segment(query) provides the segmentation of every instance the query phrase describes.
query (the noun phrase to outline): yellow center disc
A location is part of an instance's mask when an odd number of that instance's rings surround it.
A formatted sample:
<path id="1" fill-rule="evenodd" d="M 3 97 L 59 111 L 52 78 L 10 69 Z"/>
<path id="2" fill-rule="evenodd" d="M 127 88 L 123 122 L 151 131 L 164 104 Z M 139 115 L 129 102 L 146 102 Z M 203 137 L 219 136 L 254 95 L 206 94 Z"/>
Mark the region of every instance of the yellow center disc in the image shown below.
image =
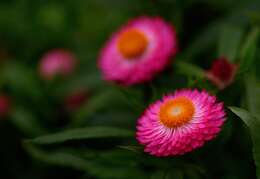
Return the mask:
<path id="1" fill-rule="evenodd" d="M 185 97 L 178 97 L 178 98 L 167 101 L 166 103 L 161 106 L 159 114 L 161 123 L 170 128 L 174 128 L 179 127 L 185 124 L 191 120 L 195 111 L 194 105 L 193 104 L 191 100 Z"/>
<path id="2" fill-rule="evenodd" d="M 144 33 L 136 29 L 130 29 L 130 30 L 123 32 L 120 36 L 118 42 L 118 48 L 122 55 L 126 58 L 132 58 L 137 57 L 143 54 L 143 53 L 146 49 L 148 43 L 147 38 L 146 38 Z"/>

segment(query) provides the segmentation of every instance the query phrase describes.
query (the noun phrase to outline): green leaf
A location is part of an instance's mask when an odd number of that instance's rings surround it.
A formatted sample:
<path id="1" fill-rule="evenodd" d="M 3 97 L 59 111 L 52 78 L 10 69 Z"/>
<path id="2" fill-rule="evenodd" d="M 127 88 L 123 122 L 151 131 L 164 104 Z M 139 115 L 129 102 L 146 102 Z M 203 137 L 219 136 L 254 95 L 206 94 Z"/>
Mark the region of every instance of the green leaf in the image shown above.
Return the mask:
<path id="1" fill-rule="evenodd" d="M 68 78 L 66 78 L 66 83 L 59 83 L 59 85 L 55 84 L 55 85 L 54 89 L 52 89 L 54 94 L 58 95 L 56 96 L 68 94 L 69 92 L 80 89 L 87 89 L 88 91 L 95 90 L 98 88 L 107 87 L 103 85 L 105 84 L 104 83 L 100 78 L 100 76 L 97 69 L 91 70 L 91 72 L 88 68 L 86 71 L 87 66 L 82 66 L 83 70 L 74 74 Z"/>
<path id="2" fill-rule="evenodd" d="M 12 92 L 26 96 L 30 98 L 38 100 L 38 99 L 42 97 L 42 88 L 38 82 L 37 79 L 38 81 L 36 74 L 28 67 L 20 63 L 14 62 L 12 62 L 4 66 L 3 73 L 3 77 L 5 81 L 9 86 L 12 91 Z"/>
<path id="3" fill-rule="evenodd" d="M 18 106 L 13 108 L 10 118 L 12 123 L 17 127 L 23 132 L 28 135 L 33 136 L 39 135 L 45 133 L 46 131 L 42 126 L 32 112 L 22 107 L 18 107 Z"/>
<path id="4" fill-rule="evenodd" d="M 203 31 L 196 35 L 196 37 L 190 44 L 183 53 L 188 58 L 193 57 L 204 51 L 209 48 L 212 47 L 217 40 L 219 31 L 220 27 L 221 29 L 222 23 L 220 22 L 216 22 L 209 24 Z"/>
<path id="5" fill-rule="evenodd" d="M 126 129 L 111 127 L 88 127 L 84 128 L 80 128 L 67 130 L 65 131 L 52 134 L 41 136 L 34 139 L 28 140 L 31 142 L 38 144 L 47 144 L 60 143 L 71 140 L 79 140 L 95 138 L 99 138 L 118 137 L 133 137 L 135 134 L 131 131 Z"/>
<path id="6" fill-rule="evenodd" d="M 252 73 L 250 73 L 245 76 L 246 96 L 248 108 L 250 113 L 251 113 L 259 119 L 260 119 L 260 86 L 259 87 L 258 82 L 255 75 Z"/>
<path id="7" fill-rule="evenodd" d="M 246 110 L 241 108 L 235 107 L 229 107 L 230 110 L 242 119 L 242 120 L 249 128 L 252 140 L 253 146 L 253 155 L 256 167 L 256 172 L 258 179 L 260 179 L 260 132 L 259 134 L 260 128 L 260 123 L 257 118 L 252 115 Z"/>
<path id="8" fill-rule="evenodd" d="M 167 172 L 164 171 L 156 171 L 152 173 L 150 179 L 165 179 L 165 175 L 167 175 L 165 173 Z"/>
<path id="9" fill-rule="evenodd" d="M 173 179 L 171 178 L 178 179 L 184 179 L 183 171 L 180 169 L 177 168 L 172 170 L 166 174 L 165 179 Z"/>
<path id="10" fill-rule="evenodd" d="M 97 176 L 97 178 L 112 179 L 128 179 L 137 178 L 139 179 L 148 178 L 142 169 L 139 164 L 138 161 L 140 159 L 140 155 L 135 153 L 130 152 L 123 150 L 113 150 L 109 151 L 104 151 L 97 154 L 96 157 L 91 160 L 92 161 L 93 161 L 91 170 L 88 171 L 93 175 Z"/>
<path id="11" fill-rule="evenodd" d="M 200 173 L 197 171 L 191 168 L 187 168 L 185 171 L 185 177 L 184 178 L 199 179 L 201 179 L 202 178 Z"/>
<path id="12" fill-rule="evenodd" d="M 62 27 L 64 28 L 66 18 L 65 17 L 65 11 L 63 7 L 56 4 L 52 4 L 52 5 L 47 4 L 43 6 L 38 10 L 38 18 L 41 23 L 45 25 L 48 29 L 59 32 L 59 31 Z"/>
<path id="13" fill-rule="evenodd" d="M 238 51 L 238 49 L 240 45 L 243 33 L 243 29 L 240 27 L 232 25 L 223 25 L 223 26 L 220 32 L 219 49 L 218 56 L 224 56 L 232 62 L 236 59 Z"/>
<path id="14" fill-rule="evenodd" d="M 65 167 L 71 167 L 75 169 L 82 170 L 86 171 L 91 165 L 85 160 L 84 159 L 69 152 L 64 151 L 60 151 L 48 152 L 42 150 L 29 143 L 25 143 L 24 146 L 28 153 L 29 153 L 36 159 L 44 162 L 50 164 L 57 165 Z"/>
<path id="15" fill-rule="evenodd" d="M 179 73 L 184 74 L 188 76 L 192 76 L 200 78 L 204 78 L 205 74 L 204 70 L 197 66 L 190 63 L 188 63 L 183 61 L 179 61 L 177 62 L 176 63 L 177 69 Z"/>
<path id="16" fill-rule="evenodd" d="M 240 57 L 240 61 L 239 65 L 240 67 L 239 69 L 240 73 L 249 70 L 249 69 L 253 64 L 256 51 L 257 47 L 257 42 L 259 33 L 259 29 L 257 28 L 255 28 L 249 33 L 243 46 L 241 52 Z"/>
<path id="17" fill-rule="evenodd" d="M 119 146 L 119 148 L 134 152 L 139 153 L 143 153 L 143 147 L 139 146 L 132 146 L 128 145 L 130 146 Z"/>
<path id="18" fill-rule="evenodd" d="M 80 108 L 80 109 L 75 112 L 73 121 L 72 121 L 71 125 L 74 126 L 81 126 L 86 120 L 89 117 L 94 113 L 99 110 L 107 106 L 111 100 L 115 99 L 115 93 L 113 90 L 110 90 L 103 92 L 96 95 L 89 99 L 87 103 Z"/>
<path id="19" fill-rule="evenodd" d="M 120 98 L 122 98 L 122 102 L 128 106 L 130 111 L 132 111 L 136 113 L 140 113 L 141 111 L 139 110 L 143 110 L 145 106 L 143 105 L 145 104 L 144 101 L 143 91 L 129 88 L 119 88 L 118 91 L 119 96 L 120 94 Z M 149 89 L 143 89 L 146 90 L 152 90 L 150 91 L 154 92 L 151 83 Z"/>
<path id="20" fill-rule="evenodd" d="M 136 178 L 145 178 L 143 171 L 141 171 L 139 167 L 136 163 L 138 157 L 132 153 L 116 150 L 99 152 L 85 149 L 73 149 L 63 148 L 55 150 L 46 151 L 36 146 L 31 144 L 32 143 L 24 142 L 24 147 L 29 154 L 34 158 L 47 164 L 55 165 L 64 167 L 68 167 L 83 171 L 89 173 L 97 178 L 104 178 L 119 179 L 123 178 L 128 179 L 135 177 Z M 121 159 L 124 158 L 124 160 Z"/>

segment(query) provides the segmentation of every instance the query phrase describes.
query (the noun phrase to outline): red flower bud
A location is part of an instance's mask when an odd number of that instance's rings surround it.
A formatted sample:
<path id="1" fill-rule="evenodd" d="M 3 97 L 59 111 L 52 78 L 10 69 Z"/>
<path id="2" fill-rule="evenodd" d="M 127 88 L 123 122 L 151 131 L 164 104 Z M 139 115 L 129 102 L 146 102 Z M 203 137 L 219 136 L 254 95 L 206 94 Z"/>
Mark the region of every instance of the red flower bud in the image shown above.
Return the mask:
<path id="1" fill-rule="evenodd" d="M 9 97 L 4 95 L 0 95 L 0 118 L 4 117 L 9 113 L 11 104 L 10 99 Z"/>
<path id="2" fill-rule="evenodd" d="M 55 49 L 45 54 L 42 58 L 40 62 L 39 69 L 40 74 L 44 79 L 48 80 L 52 79 L 56 76 L 58 75 L 65 76 L 70 74 L 74 71 L 76 63 L 76 59 L 74 55 L 70 52 L 66 50 L 62 49 Z"/>
<path id="3" fill-rule="evenodd" d="M 236 74 L 237 66 L 238 65 L 230 63 L 225 57 L 221 57 L 221 58 L 215 60 L 212 65 L 210 69 L 207 73 L 207 75 L 208 79 L 214 83 L 219 89 L 223 89 L 232 83 Z"/>
<path id="4" fill-rule="evenodd" d="M 88 92 L 84 90 L 78 90 L 74 92 L 69 95 L 65 98 L 65 105 L 68 110 L 72 111 L 77 109 L 85 103 L 88 97 Z"/>

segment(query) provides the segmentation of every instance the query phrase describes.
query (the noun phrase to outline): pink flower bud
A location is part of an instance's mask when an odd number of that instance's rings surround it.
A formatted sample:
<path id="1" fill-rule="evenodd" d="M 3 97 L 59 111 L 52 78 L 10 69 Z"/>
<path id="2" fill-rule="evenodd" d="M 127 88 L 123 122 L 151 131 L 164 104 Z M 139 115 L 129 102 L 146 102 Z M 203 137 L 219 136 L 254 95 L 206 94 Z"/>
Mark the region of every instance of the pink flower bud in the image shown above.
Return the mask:
<path id="1" fill-rule="evenodd" d="M 230 63 L 225 57 L 221 57 L 221 58 L 215 60 L 212 65 L 210 69 L 207 73 L 207 78 L 215 84 L 219 89 L 223 89 L 232 83 L 236 74 L 237 66 L 238 65 Z"/>
<path id="2" fill-rule="evenodd" d="M 54 77 L 58 75 L 62 76 L 66 76 L 70 74 L 74 71 L 76 63 L 76 59 L 74 55 L 69 51 L 62 49 L 55 49 L 45 54 L 42 58 L 40 62 L 39 70 L 40 74 L 44 79 L 49 80 L 53 79 Z"/>

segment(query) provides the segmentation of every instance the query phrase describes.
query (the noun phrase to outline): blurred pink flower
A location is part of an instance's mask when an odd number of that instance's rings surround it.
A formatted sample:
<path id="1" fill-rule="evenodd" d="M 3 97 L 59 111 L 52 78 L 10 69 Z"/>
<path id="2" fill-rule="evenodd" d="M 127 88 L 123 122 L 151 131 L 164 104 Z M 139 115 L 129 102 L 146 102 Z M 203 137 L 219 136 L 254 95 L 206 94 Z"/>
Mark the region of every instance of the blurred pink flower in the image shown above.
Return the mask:
<path id="1" fill-rule="evenodd" d="M 176 33 L 174 27 L 159 17 L 139 17 L 130 21 L 119 29 L 119 31 L 115 32 L 105 45 L 101 52 L 98 64 L 104 79 L 109 81 L 113 81 L 123 85 L 132 85 L 144 82 L 152 79 L 155 75 L 163 70 L 169 62 L 172 56 L 176 55 L 177 49 L 177 44 Z"/>
<path id="2" fill-rule="evenodd" d="M 0 117 L 5 117 L 10 111 L 11 106 L 11 102 L 9 97 L 5 95 L 0 95 Z"/>
<path id="3" fill-rule="evenodd" d="M 207 73 L 207 78 L 215 84 L 219 89 L 223 89 L 232 83 L 234 79 L 237 69 L 237 65 L 235 64 L 230 63 L 225 57 L 221 57 L 221 58 L 215 60 L 212 65 L 210 69 Z"/>
<path id="4" fill-rule="evenodd" d="M 56 75 L 65 76 L 70 74 L 74 71 L 76 64 L 76 59 L 74 55 L 71 52 L 64 49 L 55 49 L 53 50 L 48 52 L 44 55 L 40 61 L 39 71 L 41 76 L 45 79 L 48 80 L 53 79 Z"/>
<path id="5" fill-rule="evenodd" d="M 167 95 L 149 106 L 144 113 L 138 120 L 137 127 L 137 140 L 145 146 L 145 152 L 148 152 L 153 155 L 158 156 L 170 156 L 181 155 L 203 146 L 205 142 L 214 138 L 220 131 L 225 119 L 225 115 L 223 103 L 218 103 L 215 96 L 210 96 L 206 91 L 202 91 L 187 89 L 183 89 L 171 94 Z"/>

